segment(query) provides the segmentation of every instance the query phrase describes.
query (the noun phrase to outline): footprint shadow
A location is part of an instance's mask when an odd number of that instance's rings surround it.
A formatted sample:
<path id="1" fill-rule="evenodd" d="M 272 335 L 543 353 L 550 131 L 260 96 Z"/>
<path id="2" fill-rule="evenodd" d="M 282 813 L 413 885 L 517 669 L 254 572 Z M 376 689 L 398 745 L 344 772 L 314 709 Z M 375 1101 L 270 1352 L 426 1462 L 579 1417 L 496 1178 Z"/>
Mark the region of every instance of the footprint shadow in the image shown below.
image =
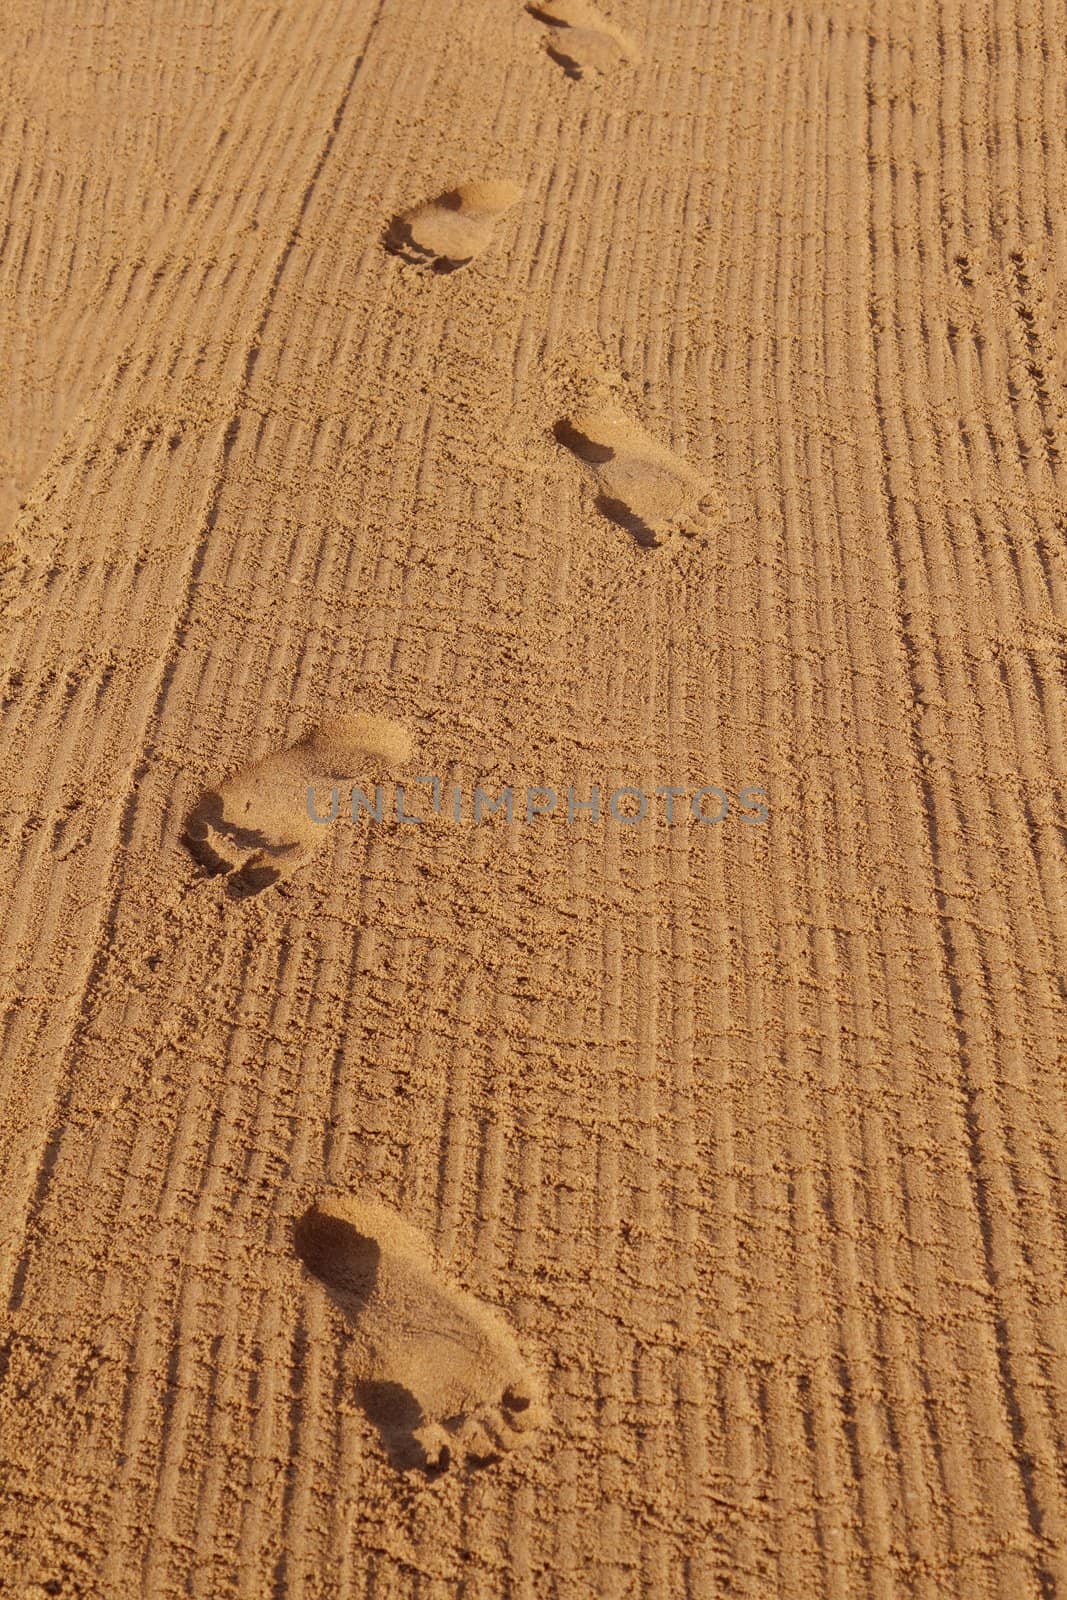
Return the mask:
<path id="1" fill-rule="evenodd" d="M 391 220 L 383 236 L 383 245 L 387 251 L 412 265 L 424 266 L 434 273 L 440 275 L 452 273 L 469 264 L 471 255 L 460 259 L 433 256 L 432 251 L 420 245 L 414 237 L 410 215 L 406 213 L 400 213 Z"/>
<path id="2" fill-rule="evenodd" d="M 227 876 L 226 892 L 229 898 L 239 900 L 256 895 L 280 880 L 281 870 L 268 860 L 275 848 L 268 836 L 260 830 L 236 824 L 225 816 L 224 796 L 215 789 L 204 793 L 186 820 L 182 840 L 194 858 L 211 877 Z M 234 870 L 233 858 L 224 857 L 213 847 L 212 838 L 226 841 L 237 855 L 245 857 L 244 864 Z"/>
<path id="3" fill-rule="evenodd" d="M 594 502 L 597 509 L 610 520 L 630 534 L 640 548 L 647 549 L 657 548 L 663 542 L 654 529 L 647 524 L 622 501 L 601 493 Z"/>
<path id="4" fill-rule="evenodd" d="M 414 1393 L 402 1384 L 385 1380 L 359 1380 L 355 1386 L 355 1395 L 366 1416 L 376 1429 L 388 1460 L 395 1469 L 405 1471 L 421 1467 L 429 1477 L 438 1476 L 449 1468 L 450 1459 L 447 1453 L 432 1465 L 427 1463 L 424 1450 L 418 1441 L 418 1434 L 428 1420 Z"/>
<path id="5" fill-rule="evenodd" d="M 347 1316 L 358 1317 L 365 1308 L 378 1280 L 381 1258 L 381 1247 L 375 1239 L 360 1232 L 351 1221 L 312 1206 L 294 1224 L 293 1241 L 296 1254 L 312 1274 L 324 1285 L 331 1300 Z"/>
<path id="6" fill-rule="evenodd" d="M 567 418 L 557 420 L 552 430 L 556 440 L 581 459 L 592 465 L 599 465 L 607 462 L 614 458 L 616 452 L 612 447 L 596 442 L 577 429 Z"/>
<path id="7" fill-rule="evenodd" d="M 565 76 L 572 81 L 580 81 L 584 75 L 582 65 L 575 55 L 570 54 L 558 38 L 549 40 L 546 46 L 547 53 L 554 62 L 563 69 Z M 538 20 L 547 20 L 543 16 Z"/>

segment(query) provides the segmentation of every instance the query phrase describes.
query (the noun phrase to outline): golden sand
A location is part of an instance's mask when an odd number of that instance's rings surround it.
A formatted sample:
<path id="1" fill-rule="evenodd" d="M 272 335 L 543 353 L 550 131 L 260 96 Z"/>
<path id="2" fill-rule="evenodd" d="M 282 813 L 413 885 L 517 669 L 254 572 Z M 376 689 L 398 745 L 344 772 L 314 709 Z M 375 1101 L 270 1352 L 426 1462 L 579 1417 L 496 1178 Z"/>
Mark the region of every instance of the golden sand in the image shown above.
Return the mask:
<path id="1" fill-rule="evenodd" d="M 7 0 L 0 51 L 0 1593 L 118 1600 L 1051 1600 L 1067 1591 L 1065 575 L 1067 34 L 1061 9 L 1033 0 L 604 0 L 177 0 Z M 516 796 L 474 822 L 471 795 Z M 767 821 L 744 812 L 747 789 L 766 791 Z"/>

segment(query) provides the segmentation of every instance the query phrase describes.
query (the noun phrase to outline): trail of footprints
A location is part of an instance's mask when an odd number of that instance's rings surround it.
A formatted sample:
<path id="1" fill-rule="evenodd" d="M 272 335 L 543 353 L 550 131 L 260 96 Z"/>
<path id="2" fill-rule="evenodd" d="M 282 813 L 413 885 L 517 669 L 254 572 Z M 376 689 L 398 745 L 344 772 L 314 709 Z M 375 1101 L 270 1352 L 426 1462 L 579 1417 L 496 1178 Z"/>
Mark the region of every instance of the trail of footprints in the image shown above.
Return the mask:
<path id="1" fill-rule="evenodd" d="M 534 1439 L 548 1420 L 537 1379 L 505 1322 L 471 1295 L 450 1283 L 435 1264 L 428 1242 L 398 1214 L 373 1199 L 327 1194 L 308 1209 L 294 1224 L 293 1249 L 309 1275 L 342 1318 L 355 1393 L 393 1466 L 436 1474 L 451 1466 L 482 1467 Z M 357 714 L 325 721 L 292 745 L 258 760 L 202 792 L 185 819 L 183 841 L 209 875 L 223 875 L 233 898 L 260 893 L 309 865 L 330 834 L 308 813 L 308 787 L 356 779 L 368 789 L 409 762 L 412 752 L 408 730 L 385 717 Z M 617 384 L 600 382 L 552 428 L 557 440 L 589 472 L 599 511 L 645 546 L 656 545 L 673 532 L 694 532 L 704 486 L 692 468 L 643 429 L 620 399 Z M 469 264 L 491 247 L 501 221 L 522 196 L 510 180 L 471 180 L 394 218 L 384 237 L 387 250 L 413 264 L 445 275 Z M 573 78 L 641 60 L 635 42 L 584 0 L 545 0 L 526 8 L 549 29 L 545 47 Z"/>
<path id="2" fill-rule="evenodd" d="M 602 385 L 578 410 L 554 423 L 553 435 L 588 469 L 596 490 L 595 506 L 603 515 L 630 533 L 641 547 L 655 547 L 672 534 L 698 533 L 707 507 L 706 486 L 683 460 L 653 438 L 627 411 L 609 385 Z M 485 179 L 466 182 L 395 217 L 385 232 L 385 248 L 406 261 L 440 274 L 455 272 L 483 254 L 493 242 L 500 221 L 523 197 L 520 187 L 506 179 Z M 573 77 L 588 71 L 605 73 L 621 62 L 636 64 L 642 57 L 633 39 L 599 12 L 588 0 L 530 0 L 526 9 L 549 28 L 546 47 Z"/>

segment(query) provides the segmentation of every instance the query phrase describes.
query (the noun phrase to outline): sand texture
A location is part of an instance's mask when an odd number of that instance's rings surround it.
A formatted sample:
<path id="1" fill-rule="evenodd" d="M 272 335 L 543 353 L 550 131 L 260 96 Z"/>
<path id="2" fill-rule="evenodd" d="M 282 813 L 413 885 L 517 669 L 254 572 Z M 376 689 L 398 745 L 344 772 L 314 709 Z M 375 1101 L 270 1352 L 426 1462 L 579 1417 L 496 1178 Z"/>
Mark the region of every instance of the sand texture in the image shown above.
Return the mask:
<path id="1" fill-rule="evenodd" d="M 1067 1595 L 1067 25 L 1049 0 L 173 0 L 6 0 L 0 50 L 0 1595 L 45 1600 L 1056 1600 Z"/>

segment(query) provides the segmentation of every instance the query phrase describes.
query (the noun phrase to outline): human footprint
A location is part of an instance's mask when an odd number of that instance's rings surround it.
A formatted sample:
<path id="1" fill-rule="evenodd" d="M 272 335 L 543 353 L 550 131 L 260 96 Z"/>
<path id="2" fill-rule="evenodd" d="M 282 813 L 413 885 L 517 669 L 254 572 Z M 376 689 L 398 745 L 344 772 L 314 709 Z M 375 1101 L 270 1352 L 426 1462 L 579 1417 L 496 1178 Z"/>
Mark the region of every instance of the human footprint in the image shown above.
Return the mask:
<path id="1" fill-rule="evenodd" d="M 359 1402 L 378 1430 L 393 1465 L 441 1472 L 449 1467 L 485 1467 L 511 1449 L 529 1444 L 545 1419 L 537 1383 L 505 1321 L 469 1293 L 451 1284 L 434 1262 L 428 1241 L 396 1212 L 374 1201 L 331 1195 L 311 1206 L 295 1225 L 294 1244 L 301 1261 L 322 1284 L 348 1325 Z"/>
<path id="2" fill-rule="evenodd" d="M 404 726 L 380 716 L 361 713 L 324 722 L 291 747 L 272 754 L 238 772 L 217 786 L 206 789 L 186 818 L 183 839 L 192 853 L 210 872 L 230 874 L 234 893 L 255 894 L 300 869 L 325 842 L 329 831 L 312 817 L 309 792 L 318 784 L 363 776 L 368 765 L 393 769 L 411 758 L 411 738 Z"/>

